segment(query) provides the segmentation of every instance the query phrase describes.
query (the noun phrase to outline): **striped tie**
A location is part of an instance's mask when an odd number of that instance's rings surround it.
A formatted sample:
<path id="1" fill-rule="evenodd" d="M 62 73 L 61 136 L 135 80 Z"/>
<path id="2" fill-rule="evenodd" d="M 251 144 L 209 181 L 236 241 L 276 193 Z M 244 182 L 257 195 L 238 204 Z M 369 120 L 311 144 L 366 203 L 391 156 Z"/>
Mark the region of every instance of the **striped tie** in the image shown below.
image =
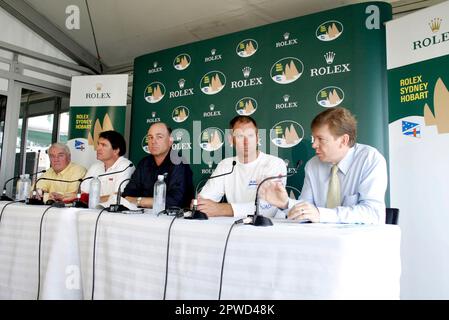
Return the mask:
<path id="1" fill-rule="evenodd" d="M 340 184 L 339 179 L 337 174 L 338 170 L 338 166 L 334 164 L 331 170 L 331 176 L 329 181 L 329 185 L 327 199 L 326 207 L 329 208 L 335 208 L 339 206 L 340 206 L 341 202 L 340 197 Z"/>

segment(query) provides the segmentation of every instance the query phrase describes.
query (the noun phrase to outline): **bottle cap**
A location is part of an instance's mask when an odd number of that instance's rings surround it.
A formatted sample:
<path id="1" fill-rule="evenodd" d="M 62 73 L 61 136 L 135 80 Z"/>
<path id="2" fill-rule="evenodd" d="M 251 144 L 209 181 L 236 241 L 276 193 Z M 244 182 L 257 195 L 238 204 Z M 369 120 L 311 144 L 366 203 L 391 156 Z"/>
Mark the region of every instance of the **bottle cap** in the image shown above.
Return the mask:
<path id="1" fill-rule="evenodd" d="M 163 181 L 164 177 L 164 175 L 158 175 L 158 179 L 159 181 Z"/>

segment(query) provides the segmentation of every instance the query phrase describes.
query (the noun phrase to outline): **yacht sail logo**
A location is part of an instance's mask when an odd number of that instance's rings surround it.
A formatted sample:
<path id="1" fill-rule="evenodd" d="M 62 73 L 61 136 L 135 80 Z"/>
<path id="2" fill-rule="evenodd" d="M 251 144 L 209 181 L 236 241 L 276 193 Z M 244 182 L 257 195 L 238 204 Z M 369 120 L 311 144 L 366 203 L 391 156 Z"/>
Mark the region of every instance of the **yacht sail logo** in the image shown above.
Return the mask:
<path id="1" fill-rule="evenodd" d="M 244 97 L 237 102 L 235 108 L 237 114 L 242 115 L 248 116 L 254 113 L 257 109 L 257 102 L 254 98 L 250 97 Z"/>
<path id="2" fill-rule="evenodd" d="M 225 87 L 226 83 L 226 78 L 224 74 L 222 72 L 218 71 L 211 71 L 204 75 L 201 79 L 200 84 L 200 88 L 203 93 L 209 95 L 213 95 L 218 93 Z"/>
<path id="3" fill-rule="evenodd" d="M 189 116 L 189 110 L 187 107 L 183 106 L 179 106 L 175 108 L 172 113 L 172 118 L 175 122 L 180 123 L 186 121 Z"/>
<path id="4" fill-rule="evenodd" d="M 417 138 L 421 138 L 421 128 L 420 124 L 406 121 L 402 121 L 402 134 L 406 136 Z"/>
<path id="5" fill-rule="evenodd" d="M 290 39 L 290 33 L 288 32 L 286 32 L 282 35 L 283 39 L 284 40 L 276 42 L 275 47 L 277 48 L 294 45 L 298 44 L 298 40 L 299 39 L 295 38 Z"/>
<path id="6" fill-rule="evenodd" d="M 152 82 L 152 83 L 148 85 L 145 89 L 144 96 L 145 100 L 149 103 L 156 103 L 162 100 L 165 94 L 166 90 L 164 85 L 160 82 Z"/>
<path id="7" fill-rule="evenodd" d="M 316 98 L 317 103 L 323 107 L 327 107 L 326 108 L 338 106 L 344 99 L 344 93 L 342 89 L 338 87 L 333 86 L 330 86 L 323 88 L 317 93 Z"/>
<path id="8" fill-rule="evenodd" d="M 152 69 L 148 69 L 148 74 L 152 74 L 155 73 L 160 72 L 162 71 L 162 67 L 158 67 L 158 62 L 156 61 L 153 62 L 153 67 Z"/>
<path id="9" fill-rule="evenodd" d="M 152 154 L 151 153 L 148 147 L 148 138 L 146 133 L 141 142 L 141 147 L 144 152 L 148 154 Z"/>
<path id="10" fill-rule="evenodd" d="M 319 40 L 324 41 L 332 41 L 338 38 L 343 32 L 343 25 L 338 21 L 334 20 L 330 20 L 323 23 L 317 28 L 316 32 L 316 36 Z"/>
<path id="11" fill-rule="evenodd" d="M 189 55 L 185 53 L 183 53 L 175 57 L 173 64 L 174 68 L 177 70 L 184 70 L 189 67 L 190 63 L 191 63 L 191 59 Z"/>
<path id="12" fill-rule="evenodd" d="M 300 78 L 304 70 L 304 66 L 301 60 L 294 57 L 286 57 L 274 63 L 271 69 L 270 74 L 273 81 L 279 84 L 288 84 L 293 82 Z"/>
<path id="13" fill-rule="evenodd" d="M 238 44 L 236 48 L 236 52 L 239 56 L 244 58 L 249 57 L 253 55 L 257 52 L 258 48 L 258 43 L 253 39 L 245 39 Z"/>
<path id="14" fill-rule="evenodd" d="M 279 147 L 284 148 L 290 148 L 295 146 L 301 142 L 304 136 L 304 131 L 302 126 L 298 123 L 294 121 L 286 120 L 278 123 L 274 125 L 270 131 L 270 139 L 272 143 Z"/>
<path id="15" fill-rule="evenodd" d="M 222 130 L 218 128 L 214 127 L 209 127 L 201 132 L 199 139 L 199 144 L 202 149 L 209 152 L 211 151 L 215 151 L 221 148 L 223 144 L 224 134 Z"/>

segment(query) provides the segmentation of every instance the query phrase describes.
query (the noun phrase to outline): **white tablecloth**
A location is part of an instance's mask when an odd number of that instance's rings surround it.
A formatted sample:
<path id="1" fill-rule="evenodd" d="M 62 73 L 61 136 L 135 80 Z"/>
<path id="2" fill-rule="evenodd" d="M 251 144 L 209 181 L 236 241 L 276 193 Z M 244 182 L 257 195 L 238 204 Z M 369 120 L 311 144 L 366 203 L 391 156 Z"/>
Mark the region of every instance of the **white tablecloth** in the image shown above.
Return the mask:
<path id="1" fill-rule="evenodd" d="M 230 236 L 224 266 L 221 299 L 399 299 L 400 287 L 400 230 L 398 226 L 386 225 L 379 226 L 335 224 L 296 224 L 274 219 L 273 227 L 235 226 Z M 149 214 L 122 214 L 104 212 L 100 218 L 97 234 L 94 299 L 162 299 L 164 292 L 168 230 L 172 217 Z M 44 221 L 42 260 L 41 299 L 90 299 L 92 288 L 92 259 L 94 226 L 99 210 L 61 209 L 52 208 Z M 233 218 L 214 218 L 206 221 L 178 219 L 174 222 L 171 232 L 166 299 L 218 299 L 221 267 L 225 240 Z M 37 290 L 37 246 L 40 216 L 45 207 L 28 207 L 24 205 L 12 205 L 7 208 L 0 224 L 0 299 L 35 299 Z"/>

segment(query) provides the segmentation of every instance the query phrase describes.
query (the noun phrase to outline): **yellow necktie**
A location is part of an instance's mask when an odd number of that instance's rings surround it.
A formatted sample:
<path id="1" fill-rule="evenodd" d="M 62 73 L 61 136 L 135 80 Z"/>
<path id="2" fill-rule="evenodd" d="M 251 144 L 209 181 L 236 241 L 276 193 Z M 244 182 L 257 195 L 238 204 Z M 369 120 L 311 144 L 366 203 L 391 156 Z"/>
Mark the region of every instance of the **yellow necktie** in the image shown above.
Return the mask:
<path id="1" fill-rule="evenodd" d="M 340 184 L 339 179 L 337 174 L 338 170 L 338 166 L 337 165 L 333 165 L 331 172 L 331 176 L 329 181 L 329 185 L 327 199 L 326 207 L 329 208 L 333 208 L 337 207 L 341 205 L 340 194 Z"/>

